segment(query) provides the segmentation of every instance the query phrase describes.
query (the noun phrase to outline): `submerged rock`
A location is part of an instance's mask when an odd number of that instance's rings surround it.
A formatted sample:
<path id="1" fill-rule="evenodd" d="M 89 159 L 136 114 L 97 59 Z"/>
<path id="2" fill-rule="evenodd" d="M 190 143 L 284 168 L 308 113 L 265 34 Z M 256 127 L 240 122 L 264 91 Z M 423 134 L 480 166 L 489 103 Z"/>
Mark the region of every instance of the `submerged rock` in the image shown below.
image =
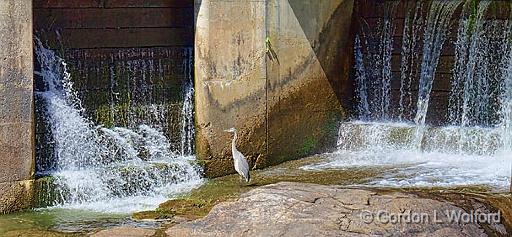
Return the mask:
<path id="1" fill-rule="evenodd" d="M 380 193 L 366 190 L 345 188 L 338 186 L 330 186 L 284 182 L 254 189 L 242 195 L 237 201 L 222 203 L 214 207 L 206 217 L 190 222 L 182 223 L 169 228 L 165 233 L 170 236 L 369 236 L 487 236 L 483 225 L 472 221 L 466 222 L 462 219 L 450 220 L 446 214 L 453 213 L 464 215 L 468 212 L 450 203 L 398 192 Z M 498 222 L 497 225 L 504 226 Z"/>

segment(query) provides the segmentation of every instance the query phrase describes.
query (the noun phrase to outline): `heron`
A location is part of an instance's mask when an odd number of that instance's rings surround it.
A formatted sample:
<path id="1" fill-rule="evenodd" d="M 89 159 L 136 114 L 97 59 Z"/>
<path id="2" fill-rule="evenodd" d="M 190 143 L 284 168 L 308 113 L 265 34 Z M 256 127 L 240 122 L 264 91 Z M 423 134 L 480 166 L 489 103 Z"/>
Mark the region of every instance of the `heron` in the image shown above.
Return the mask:
<path id="1" fill-rule="evenodd" d="M 249 167 L 248 163 L 245 157 L 236 147 L 237 134 L 237 130 L 234 128 L 230 128 L 232 129 L 225 130 L 225 132 L 233 133 L 234 135 L 232 142 L 232 154 L 234 162 L 234 167 L 237 172 L 241 177 L 245 179 L 246 182 L 250 182 L 251 177 L 250 179 Z"/>

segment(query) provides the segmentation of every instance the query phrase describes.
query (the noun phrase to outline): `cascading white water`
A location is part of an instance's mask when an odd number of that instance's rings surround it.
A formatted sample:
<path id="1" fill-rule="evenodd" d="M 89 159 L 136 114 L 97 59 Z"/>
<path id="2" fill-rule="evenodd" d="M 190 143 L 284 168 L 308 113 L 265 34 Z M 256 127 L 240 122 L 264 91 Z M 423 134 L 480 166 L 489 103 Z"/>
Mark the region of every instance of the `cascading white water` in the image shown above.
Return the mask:
<path id="1" fill-rule="evenodd" d="M 446 126 L 430 126 L 426 121 L 437 66 L 445 38 L 449 34 L 450 19 L 461 1 L 433 1 L 430 5 L 426 23 L 418 28 L 424 27 L 421 73 L 418 85 L 413 85 L 414 67 L 420 62 L 414 62 L 417 53 L 414 49 L 412 39 L 418 39 L 419 30 L 415 31 L 410 22 L 422 22 L 418 9 L 410 9 L 410 14 L 405 18 L 405 23 L 404 34 L 401 56 L 400 94 L 395 121 L 390 121 L 374 115 L 370 120 L 364 109 L 359 109 L 359 121 L 344 122 L 339 128 L 338 151 L 329 155 L 326 161 L 306 166 L 302 169 L 340 169 L 374 167 L 389 169 L 381 178 L 371 181 L 369 185 L 390 186 L 440 186 L 485 185 L 502 191 L 509 189 L 512 157 L 512 63 L 511 20 L 494 20 L 485 18 L 490 1 L 480 1 L 477 6 L 473 6 L 474 1 L 466 1 L 463 7 L 463 15 L 460 17 L 455 45 L 455 61 L 451 82 L 451 92 L 449 98 Z M 369 88 L 371 78 L 362 76 L 370 74 L 373 68 L 361 67 L 372 62 L 370 53 L 359 50 L 361 42 L 366 42 L 364 38 L 356 37 L 355 61 L 358 108 L 366 108 L 364 97 L 371 101 L 370 94 L 378 94 L 381 89 Z M 416 86 L 418 90 L 417 106 L 416 111 L 409 111 L 406 102 Z M 408 120 L 407 113 L 416 112 L 415 118 Z M 380 65 L 383 69 L 388 66 Z"/>
<path id="2" fill-rule="evenodd" d="M 36 56 L 41 69 L 37 74 L 44 80 L 45 90 L 36 93 L 44 102 L 46 119 L 49 125 L 54 143 L 54 151 L 55 167 L 51 170 L 46 171 L 46 175 L 52 175 L 60 198 L 54 203 L 56 207 L 84 209 L 115 213 L 123 213 L 156 208 L 158 204 L 173 196 L 195 187 L 202 183 L 200 171 L 192 154 L 192 135 L 182 136 L 186 141 L 182 152 L 171 150 L 171 146 L 166 136 L 158 128 L 145 124 L 141 124 L 128 128 L 119 127 L 109 128 L 94 125 L 90 120 L 86 118 L 80 100 L 74 91 L 66 63 L 52 51 L 43 47 L 40 41 L 36 39 Z M 193 108 L 190 104 L 193 97 L 193 90 L 189 89 L 184 97 L 188 100 L 184 106 L 183 133 L 190 133 L 189 128 L 193 127 L 191 115 Z M 190 70 L 190 58 L 185 65 Z M 191 52 L 187 50 L 189 57 Z"/>
<path id="3" fill-rule="evenodd" d="M 502 117 L 500 125 L 501 131 L 503 148 L 504 152 L 512 153 L 512 46 L 508 45 L 506 49 L 505 54 L 502 65 L 503 69 L 502 74 L 502 95 L 500 96 L 501 108 L 501 117 Z M 509 21 L 508 30 L 507 40 L 512 36 L 512 25 Z"/>
<path id="4" fill-rule="evenodd" d="M 412 116 L 412 109 L 413 100 L 411 90 L 412 83 L 414 77 L 417 77 L 419 64 L 418 62 L 419 54 L 413 53 L 418 50 L 420 37 L 420 33 L 422 29 L 423 21 L 423 17 L 421 13 L 423 2 L 418 2 L 416 6 L 408 11 L 404 21 L 404 25 L 401 54 L 400 75 L 400 86 L 399 113 L 398 117 L 399 121 L 404 121 Z"/>
<path id="5" fill-rule="evenodd" d="M 187 49 L 187 60 L 184 61 L 185 74 L 188 75 L 188 80 L 184 84 L 184 94 L 182 112 L 182 116 L 181 141 L 181 156 L 189 156 L 193 154 L 194 148 L 194 136 L 195 132 L 194 121 L 194 88 L 192 80 L 192 70 L 193 66 L 192 57 L 192 49 Z"/>
<path id="6" fill-rule="evenodd" d="M 361 46 L 360 36 L 357 34 L 355 42 L 355 60 L 356 78 L 358 86 L 357 90 L 357 94 L 359 101 L 357 109 L 359 116 L 360 120 L 366 120 L 370 119 L 371 114 L 370 110 L 370 106 L 368 101 L 368 97 L 367 93 L 368 89 L 367 87 L 368 79 L 366 75 L 366 71 L 364 63 L 364 58 Z"/>
<path id="7" fill-rule="evenodd" d="M 437 67 L 441 53 L 449 28 L 451 17 L 461 1 L 445 1 L 435 0 L 431 2 L 429 15 L 426 22 L 423 46 L 423 56 L 421 66 L 421 74 L 420 74 L 416 115 L 414 119 L 415 124 L 417 125 L 414 143 L 419 150 L 425 130 L 425 123 L 433 84 Z"/>
<path id="8" fill-rule="evenodd" d="M 391 65 L 393 46 L 393 36 L 395 29 L 393 22 L 393 12 L 397 5 L 396 1 L 386 5 L 384 20 L 380 24 L 382 29 L 376 32 L 372 32 L 370 28 L 356 36 L 355 52 L 356 58 L 356 75 L 359 85 L 366 85 L 357 89 L 359 103 L 358 109 L 367 119 L 374 118 L 389 119 L 392 72 L 391 74 Z M 366 40 L 368 37 L 372 40 L 379 39 L 378 43 L 370 43 Z"/>

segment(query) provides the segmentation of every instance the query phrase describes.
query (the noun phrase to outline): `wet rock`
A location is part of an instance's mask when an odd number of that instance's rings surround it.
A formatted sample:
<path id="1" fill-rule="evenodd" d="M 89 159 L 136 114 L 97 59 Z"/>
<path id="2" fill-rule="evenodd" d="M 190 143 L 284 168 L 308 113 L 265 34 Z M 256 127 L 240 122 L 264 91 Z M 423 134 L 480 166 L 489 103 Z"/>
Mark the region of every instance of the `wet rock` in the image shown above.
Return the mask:
<path id="1" fill-rule="evenodd" d="M 145 211 L 134 213 L 131 217 L 138 220 L 159 219 L 166 219 L 171 220 L 176 223 L 180 223 L 189 220 L 194 220 L 207 215 L 209 210 L 213 207 L 213 203 L 208 201 L 191 199 L 173 199 L 159 205 L 159 206 L 156 210 L 152 211 Z"/>
<path id="2" fill-rule="evenodd" d="M 80 236 L 78 235 L 66 233 L 61 233 L 43 230 L 31 229 L 27 229 L 25 230 L 17 230 L 11 231 L 4 233 L 2 233 L 1 237 L 40 237 L 44 236 L 45 237 L 67 237 Z"/>
<path id="3" fill-rule="evenodd" d="M 449 203 L 417 196 L 413 194 L 405 194 L 396 192 L 383 194 L 367 190 L 349 189 L 338 186 L 327 186 L 312 184 L 290 183 L 286 182 L 266 186 L 252 190 L 244 194 L 235 202 L 222 203 L 214 207 L 205 218 L 173 226 L 165 232 L 170 236 L 370 236 L 488 236 L 480 224 L 450 221 L 445 212 L 468 213 L 462 209 Z"/>
<path id="4" fill-rule="evenodd" d="M 153 236 L 156 232 L 155 230 L 138 228 L 130 227 L 115 227 L 117 228 L 106 229 L 108 230 L 103 230 L 92 235 L 90 236 L 93 237 L 146 237 Z"/>

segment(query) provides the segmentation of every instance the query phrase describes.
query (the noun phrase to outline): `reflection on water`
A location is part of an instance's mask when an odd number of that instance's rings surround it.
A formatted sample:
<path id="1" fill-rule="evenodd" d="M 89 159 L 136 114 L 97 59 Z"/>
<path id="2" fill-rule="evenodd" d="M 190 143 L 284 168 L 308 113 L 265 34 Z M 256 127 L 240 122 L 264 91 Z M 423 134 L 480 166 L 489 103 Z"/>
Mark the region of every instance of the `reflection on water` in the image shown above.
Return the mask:
<path id="1" fill-rule="evenodd" d="M 129 215 L 109 214 L 76 210 L 62 209 L 53 208 L 55 209 L 40 209 L 33 211 L 29 211 L 22 213 L 4 215 L 0 215 L 0 236 L 11 234 L 16 236 L 20 233 L 41 233 L 42 236 L 51 234 L 58 235 L 59 233 L 76 234 L 84 234 L 94 232 L 100 229 L 116 226 L 125 225 L 140 227 L 157 228 L 161 223 L 154 221 L 136 221 L 131 219 Z"/>

